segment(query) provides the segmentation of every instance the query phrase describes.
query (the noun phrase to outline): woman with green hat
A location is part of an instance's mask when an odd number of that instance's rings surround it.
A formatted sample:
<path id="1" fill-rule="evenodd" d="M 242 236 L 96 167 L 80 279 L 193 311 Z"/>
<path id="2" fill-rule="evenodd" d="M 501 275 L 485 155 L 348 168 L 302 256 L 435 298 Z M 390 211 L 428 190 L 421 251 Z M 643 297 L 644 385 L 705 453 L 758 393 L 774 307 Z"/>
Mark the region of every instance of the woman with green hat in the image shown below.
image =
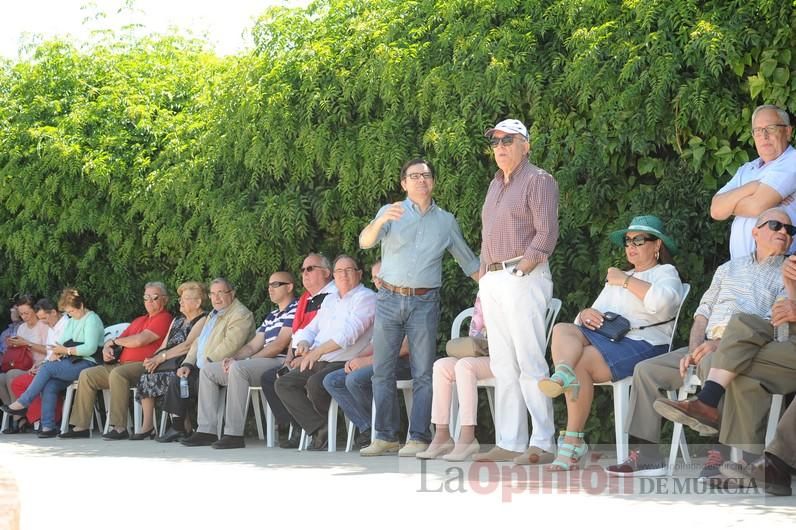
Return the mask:
<path id="1" fill-rule="evenodd" d="M 559 323 L 553 328 L 552 354 L 556 370 L 550 377 L 539 381 L 539 387 L 546 396 L 555 397 L 564 392 L 568 409 L 567 429 L 559 439 L 558 452 L 550 467 L 551 471 L 576 469 L 588 451 L 583 431 L 593 400 L 593 384 L 620 380 L 631 375 L 637 363 L 668 351 L 675 318 L 683 297 L 684 287 L 670 257 L 677 252 L 676 242 L 665 233 L 661 219 L 651 215 L 635 217 L 627 228 L 610 234 L 610 241 L 625 248 L 626 257 L 632 268 L 626 271 L 611 267 L 607 270 L 606 285 L 591 307 L 581 310 L 573 324 Z M 609 332 L 616 325 L 614 314 L 628 319 L 626 335 Z"/>

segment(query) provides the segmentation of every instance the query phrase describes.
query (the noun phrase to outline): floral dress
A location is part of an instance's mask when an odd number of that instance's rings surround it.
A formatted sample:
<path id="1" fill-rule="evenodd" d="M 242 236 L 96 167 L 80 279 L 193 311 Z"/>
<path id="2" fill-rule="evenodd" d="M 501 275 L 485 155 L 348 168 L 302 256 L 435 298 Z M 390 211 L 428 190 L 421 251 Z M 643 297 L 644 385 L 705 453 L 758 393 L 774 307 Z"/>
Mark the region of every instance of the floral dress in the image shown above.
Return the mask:
<path id="1" fill-rule="evenodd" d="M 147 373 L 142 374 L 137 385 L 136 400 L 140 401 L 143 398 L 159 398 L 165 395 L 167 389 L 172 379 L 176 378 L 176 370 L 170 370 L 161 372 Z M 206 313 L 204 312 L 189 322 L 183 314 L 175 319 L 168 337 L 166 345 L 159 351 L 169 349 L 185 341 L 196 322 L 205 317 Z M 179 357 L 176 364 L 179 365 L 183 361 Z"/>

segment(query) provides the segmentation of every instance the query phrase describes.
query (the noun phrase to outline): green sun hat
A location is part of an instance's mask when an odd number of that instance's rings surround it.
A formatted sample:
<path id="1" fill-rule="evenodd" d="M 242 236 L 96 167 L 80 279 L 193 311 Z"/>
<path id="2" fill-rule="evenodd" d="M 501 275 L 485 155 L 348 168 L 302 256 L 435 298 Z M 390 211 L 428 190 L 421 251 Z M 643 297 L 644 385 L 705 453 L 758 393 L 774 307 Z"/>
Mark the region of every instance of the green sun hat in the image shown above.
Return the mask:
<path id="1" fill-rule="evenodd" d="M 633 218 L 628 228 L 612 232 L 609 237 L 610 241 L 619 246 L 624 246 L 624 236 L 631 231 L 645 232 L 662 240 L 666 247 L 672 255 L 677 254 L 677 245 L 673 238 L 664 232 L 663 223 L 657 216 L 651 215 L 638 216 Z"/>

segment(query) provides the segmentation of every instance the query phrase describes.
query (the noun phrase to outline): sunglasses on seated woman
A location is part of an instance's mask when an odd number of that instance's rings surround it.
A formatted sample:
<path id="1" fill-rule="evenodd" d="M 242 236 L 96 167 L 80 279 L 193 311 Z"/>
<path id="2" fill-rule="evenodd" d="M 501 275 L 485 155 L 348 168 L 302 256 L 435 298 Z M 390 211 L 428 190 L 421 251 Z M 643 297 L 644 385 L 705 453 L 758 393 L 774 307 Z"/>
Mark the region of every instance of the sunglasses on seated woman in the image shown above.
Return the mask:
<path id="1" fill-rule="evenodd" d="M 627 247 L 631 244 L 637 247 L 641 247 L 648 242 L 657 240 L 658 238 L 650 236 L 637 235 L 631 238 L 627 237 L 624 238 L 624 246 Z"/>
<path id="2" fill-rule="evenodd" d="M 769 229 L 775 232 L 779 231 L 784 227 L 787 234 L 792 237 L 792 236 L 796 235 L 796 226 L 789 224 L 783 223 L 777 220 L 768 220 L 757 227 L 758 229 L 763 227 L 767 225 Z"/>

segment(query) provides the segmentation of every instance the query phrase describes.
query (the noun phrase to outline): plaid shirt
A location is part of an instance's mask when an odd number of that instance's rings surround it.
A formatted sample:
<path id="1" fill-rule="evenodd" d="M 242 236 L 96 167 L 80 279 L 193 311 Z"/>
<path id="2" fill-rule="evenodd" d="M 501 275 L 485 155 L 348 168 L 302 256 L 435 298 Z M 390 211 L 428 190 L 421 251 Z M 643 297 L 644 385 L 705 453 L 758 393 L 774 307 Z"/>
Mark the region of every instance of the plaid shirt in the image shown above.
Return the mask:
<path id="1" fill-rule="evenodd" d="M 554 250 L 558 236 L 558 185 L 550 174 L 524 159 L 512 173 L 508 183 L 504 183 L 502 170 L 499 169 L 489 187 L 482 210 L 481 274 L 485 274 L 487 265 L 512 259 L 521 256 L 531 261 L 534 265 L 546 261 Z"/>

